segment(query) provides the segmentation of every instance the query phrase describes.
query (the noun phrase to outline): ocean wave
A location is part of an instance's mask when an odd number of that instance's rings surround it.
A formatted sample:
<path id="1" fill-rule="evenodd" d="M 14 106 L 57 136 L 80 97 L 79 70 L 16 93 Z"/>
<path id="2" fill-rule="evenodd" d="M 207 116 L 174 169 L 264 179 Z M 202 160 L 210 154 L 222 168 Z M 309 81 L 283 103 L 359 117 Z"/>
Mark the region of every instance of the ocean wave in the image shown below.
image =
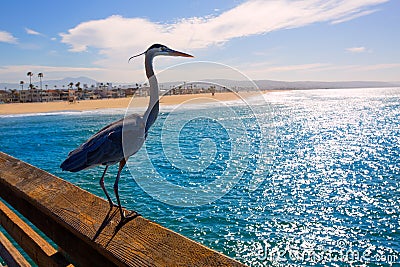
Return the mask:
<path id="1" fill-rule="evenodd" d="M 77 116 L 75 115 L 105 114 L 116 114 L 120 113 L 122 114 L 127 110 L 124 108 L 105 108 L 107 109 L 86 110 L 83 111 L 77 110 L 53 111 L 49 112 L 26 113 L 18 114 L 8 114 L 0 115 L 0 118 L 13 118 L 24 117 L 43 116 L 55 116 L 62 115 L 66 116 L 70 115 Z"/>

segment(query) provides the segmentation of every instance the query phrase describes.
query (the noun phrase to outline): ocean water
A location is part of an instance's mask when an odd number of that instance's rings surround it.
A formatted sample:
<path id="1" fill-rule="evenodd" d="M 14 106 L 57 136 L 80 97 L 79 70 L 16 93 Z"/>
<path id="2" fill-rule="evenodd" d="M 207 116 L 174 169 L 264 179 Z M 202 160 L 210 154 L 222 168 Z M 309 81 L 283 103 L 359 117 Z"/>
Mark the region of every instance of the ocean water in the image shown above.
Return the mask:
<path id="1" fill-rule="evenodd" d="M 296 266 L 346 266 L 350 265 L 389 266 L 400 263 L 400 88 L 371 89 L 312 90 L 269 93 L 263 99 L 253 99 L 245 104 L 241 101 L 182 107 L 162 107 L 159 118 L 151 130 L 145 145 L 137 155 L 132 156 L 122 174 L 120 190 L 123 205 L 140 213 L 147 218 L 251 266 L 285 266 L 289 264 Z M 77 173 L 62 172 L 59 166 L 69 152 L 105 125 L 124 116 L 125 110 L 101 110 L 86 112 L 71 112 L 6 116 L 0 116 L 0 150 L 65 179 L 95 194 L 105 197 L 98 183 L 103 169 L 98 167 Z M 116 171 L 114 166 L 106 176 L 106 185 L 111 190 Z"/>

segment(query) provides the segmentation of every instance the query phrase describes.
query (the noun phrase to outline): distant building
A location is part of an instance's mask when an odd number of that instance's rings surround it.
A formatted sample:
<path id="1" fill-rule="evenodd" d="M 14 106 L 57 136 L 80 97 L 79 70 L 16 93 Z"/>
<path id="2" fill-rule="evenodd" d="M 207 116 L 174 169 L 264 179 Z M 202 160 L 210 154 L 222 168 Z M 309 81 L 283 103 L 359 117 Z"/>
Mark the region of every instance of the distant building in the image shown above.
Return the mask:
<path id="1" fill-rule="evenodd" d="M 0 90 L 0 103 L 8 103 L 12 102 L 12 96 L 11 92 L 10 92 L 6 90 Z"/>
<path id="2" fill-rule="evenodd" d="M 140 97 L 149 97 L 150 88 L 149 83 L 113 86 L 111 82 L 105 83 L 97 83 L 89 86 L 84 83 L 81 88 L 77 82 L 76 89 L 72 89 L 73 86 L 69 85 L 68 90 L 64 85 L 62 89 L 57 89 L 55 85 L 53 89 L 47 89 L 47 84 L 45 90 L 41 90 L 35 87 L 30 89 L 20 90 L 15 89 L 7 90 L 0 90 L 0 103 L 16 103 L 20 102 L 24 103 L 31 102 L 43 102 L 62 101 L 73 102 L 81 100 L 89 100 L 109 98 Z M 183 82 L 182 84 L 176 85 L 169 85 L 169 89 L 164 88 L 167 86 L 160 84 L 160 94 L 163 95 L 167 94 L 170 95 L 189 94 L 202 93 L 208 93 L 212 92 L 217 93 L 227 91 L 227 88 L 219 86 L 212 86 L 206 87 L 207 85 L 194 84 Z"/>
<path id="3" fill-rule="evenodd" d="M 20 96 L 21 102 L 25 103 L 28 102 L 40 102 L 42 101 L 41 97 L 42 91 L 38 89 L 35 88 L 33 89 L 24 90 L 20 91 Z"/>
<path id="4" fill-rule="evenodd" d="M 98 93 L 94 91 L 90 91 L 89 94 L 89 98 L 90 100 L 101 99 L 101 97 Z"/>
<path id="5" fill-rule="evenodd" d="M 49 89 L 51 90 L 47 90 L 48 94 L 52 96 L 53 101 L 60 101 L 61 99 L 61 91 L 59 90 Z"/>
<path id="6" fill-rule="evenodd" d="M 137 88 L 126 88 L 128 89 L 124 89 L 125 98 L 126 97 L 130 97 L 134 96 L 136 91 L 139 89 Z"/>
<path id="7" fill-rule="evenodd" d="M 110 91 L 111 93 L 111 97 L 114 98 L 122 98 L 126 96 L 125 92 L 126 91 L 121 89 L 121 88 L 114 88 Z"/>
<path id="8" fill-rule="evenodd" d="M 58 90 L 51 89 L 49 90 L 42 91 L 41 96 L 42 102 L 48 102 L 59 101 L 60 99 L 60 91 Z"/>
<path id="9" fill-rule="evenodd" d="M 69 94 L 68 90 L 64 89 L 60 91 L 60 100 L 63 101 L 68 101 L 69 99 Z"/>
<path id="10" fill-rule="evenodd" d="M 102 83 L 96 83 L 96 89 L 97 93 L 102 97 L 100 98 L 112 98 L 112 92 L 109 92 L 113 89 L 112 84 L 111 82 L 104 83 L 100 82 Z"/>
<path id="11" fill-rule="evenodd" d="M 68 92 L 68 102 L 72 103 L 76 101 L 77 100 L 76 91 L 72 89 L 69 89 Z"/>

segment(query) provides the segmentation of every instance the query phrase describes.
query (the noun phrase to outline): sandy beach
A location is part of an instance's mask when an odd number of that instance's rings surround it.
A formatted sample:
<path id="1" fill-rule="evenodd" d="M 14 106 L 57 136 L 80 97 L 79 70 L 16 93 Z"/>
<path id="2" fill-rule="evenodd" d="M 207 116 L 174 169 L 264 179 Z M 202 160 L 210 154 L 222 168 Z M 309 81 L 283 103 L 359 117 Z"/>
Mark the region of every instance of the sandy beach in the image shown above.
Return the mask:
<path id="1" fill-rule="evenodd" d="M 125 98 L 106 99 L 92 100 L 84 100 L 71 103 L 65 101 L 51 102 L 23 103 L 1 104 L 0 107 L 0 115 L 18 114 L 37 113 L 68 111 L 80 111 L 113 108 L 127 108 L 130 102 L 132 101 L 131 106 L 140 107 L 144 107 L 148 105 L 149 97 L 129 97 Z M 213 96 L 210 94 L 195 94 L 164 96 L 160 97 L 160 106 L 166 105 L 193 104 L 207 103 L 214 101 L 227 101 L 238 100 L 239 96 L 234 93 L 228 92 L 226 93 L 217 93 Z M 257 93 L 241 93 L 240 96 L 246 98 L 254 95 Z"/>

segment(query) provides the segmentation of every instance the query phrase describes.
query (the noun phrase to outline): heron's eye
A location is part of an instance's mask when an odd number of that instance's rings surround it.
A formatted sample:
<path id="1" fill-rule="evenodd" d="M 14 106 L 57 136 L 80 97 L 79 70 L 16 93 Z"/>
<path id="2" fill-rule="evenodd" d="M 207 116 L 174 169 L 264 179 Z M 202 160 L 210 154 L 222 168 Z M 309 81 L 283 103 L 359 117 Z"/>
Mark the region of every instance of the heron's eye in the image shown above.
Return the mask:
<path id="1" fill-rule="evenodd" d="M 167 51 L 167 48 L 165 47 L 161 47 L 161 51 Z"/>

